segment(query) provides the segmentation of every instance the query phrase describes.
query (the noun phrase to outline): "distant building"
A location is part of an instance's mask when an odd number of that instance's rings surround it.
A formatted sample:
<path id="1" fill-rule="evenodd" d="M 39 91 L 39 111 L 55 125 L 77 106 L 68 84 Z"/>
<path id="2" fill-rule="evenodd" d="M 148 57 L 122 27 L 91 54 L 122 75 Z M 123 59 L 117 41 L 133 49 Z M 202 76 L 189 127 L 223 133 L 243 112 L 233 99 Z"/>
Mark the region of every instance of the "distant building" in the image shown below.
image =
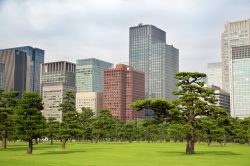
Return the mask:
<path id="1" fill-rule="evenodd" d="M 126 65 L 121 64 L 117 64 L 115 68 L 111 69 L 105 69 L 104 74 L 104 91 L 103 98 L 104 108 L 111 110 L 113 116 L 118 119 L 125 121 L 135 120 L 136 119 L 140 118 L 144 118 L 145 113 L 142 111 L 138 112 L 129 106 L 132 102 L 140 99 L 144 99 L 145 92 L 144 87 L 145 80 L 144 73 L 136 71 L 133 68 Z"/>
<path id="2" fill-rule="evenodd" d="M 97 116 L 99 114 L 99 110 L 102 109 L 103 105 L 102 98 L 102 92 L 79 92 L 81 93 L 76 93 L 76 108 L 78 112 L 82 112 L 82 108 L 89 108 L 93 110 L 94 116 Z"/>
<path id="3" fill-rule="evenodd" d="M 100 60 L 93 58 L 88 58 L 90 59 L 85 59 L 77 60 L 76 65 L 76 84 L 77 92 L 102 92 L 103 90 L 103 81 L 104 69 L 113 67 L 113 64 L 111 63 Z"/>
<path id="4" fill-rule="evenodd" d="M 2 71 L 4 77 L 4 90 L 8 92 L 9 91 L 16 91 L 18 92 L 20 97 L 24 91 L 29 91 L 30 83 L 30 57 L 26 55 L 27 54 L 23 52 L 15 49 L 7 49 L 3 50 L 0 50 L 0 62 L 2 65 L 2 70 L 4 65 L 4 72 Z"/>
<path id="5" fill-rule="evenodd" d="M 0 89 L 4 89 L 5 85 L 4 87 L 5 83 L 5 82 L 4 79 L 5 81 L 4 77 L 4 73 L 5 65 L 2 63 L 0 63 Z"/>
<path id="6" fill-rule="evenodd" d="M 4 49 L 0 50 L 0 52 L 4 52 L 10 50 L 16 50 L 25 53 L 29 61 L 26 62 L 28 66 L 27 65 L 26 73 L 29 78 L 27 78 L 26 83 L 28 86 L 25 90 L 25 91 L 36 92 L 40 92 L 40 66 L 43 62 L 44 64 L 44 50 L 38 48 L 34 48 L 30 46 L 25 46 L 23 47 L 19 47 Z M 6 68 L 8 68 L 9 66 L 9 62 L 8 64 L 5 64 Z M 6 76 L 7 78 L 7 75 Z"/>
<path id="7" fill-rule="evenodd" d="M 242 118 L 249 117 L 250 115 L 250 45 L 245 45 L 247 46 L 232 47 L 232 59 L 230 62 L 230 69 L 231 67 L 230 76 L 230 81 L 231 111 L 231 116 L 236 117 Z"/>
<path id="8" fill-rule="evenodd" d="M 75 88 L 73 87 L 67 86 L 66 84 L 60 83 L 55 83 L 53 84 L 47 85 L 43 85 L 42 90 L 42 96 L 44 105 L 44 109 L 42 112 L 42 113 L 46 118 L 46 119 L 50 118 L 54 118 L 58 121 L 62 121 L 62 112 L 58 110 L 59 108 L 59 104 L 61 104 L 63 100 L 63 98 L 68 90 L 75 92 Z"/>
<path id="9" fill-rule="evenodd" d="M 175 76 L 179 70 L 179 50 L 172 46 L 166 44 L 166 32 L 152 25 L 144 25 L 140 24 L 134 27 L 130 27 L 129 32 L 129 65 L 135 69 L 135 70 L 140 71 L 145 73 L 145 98 L 164 98 L 171 101 L 177 97 L 171 93 L 177 89 Z M 153 111 L 147 111 L 145 115 L 149 117 L 153 116 Z"/>
<path id="10" fill-rule="evenodd" d="M 41 86 L 42 91 L 41 92 L 44 104 L 44 109 L 42 112 L 43 114 L 46 118 L 53 117 L 60 121 L 62 120 L 62 112 L 58 111 L 59 105 L 62 101 L 66 91 L 72 91 L 75 95 L 75 64 L 70 62 L 60 61 L 61 62 L 57 62 L 45 63 L 41 65 Z"/>
<path id="11" fill-rule="evenodd" d="M 209 63 L 207 66 L 207 85 L 210 86 L 214 85 L 215 86 L 222 88 L 222 73 L 221 62 L 216 62 L 218 63 Z"/>
<path id="12" fill-rule="evenodd" d="M 232 22 L 228 22 L 225 24 L 224 31 L 221 36 L 221 40 L 222 66 L 222 88 L 228 92 L 229 92 L 230 88 L 230 82 L 229 78 L 230 74 L 230 62 L 232 59 L 232 47 L 234 47 L 248 45 L 250 44 L 250 19 L 248 19 L 246 20 L 236 21 Z"/>
<path id="13" fill-rule="evenodd" d="M 216 106 L 218 106 L 228 113 L 230 113 L 230 94 L 227 92 L 223 90 L 219 87 L 212 85 L 213 86 L 209 86 L 213 89 L 214 89 L 215 96 L 217 100 L 217 102 Z"/>

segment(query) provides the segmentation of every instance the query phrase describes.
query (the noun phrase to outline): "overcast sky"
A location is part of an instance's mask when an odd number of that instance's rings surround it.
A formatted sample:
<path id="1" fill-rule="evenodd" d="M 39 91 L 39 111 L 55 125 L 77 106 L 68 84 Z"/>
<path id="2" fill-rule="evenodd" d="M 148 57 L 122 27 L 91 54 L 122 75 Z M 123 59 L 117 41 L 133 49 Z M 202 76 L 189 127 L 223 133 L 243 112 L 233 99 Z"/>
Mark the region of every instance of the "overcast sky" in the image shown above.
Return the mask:
<path id="1" fill-rule="evenodd" d="M 128 61 L 129 53 L 128 48 L 128 44 L 129 27 L 137 25 L 139 23 L 148 24 L 152 24 L 166 31 L 167 44 L 173 45 L 179 49 L 180 57 L 180 71 L 200 71 L 205 72 L 207 63 L 220 61 L 220 36 L 226 21 L 232 21 L 246 19 L 250 18 L 250 0 L 147 0 L 48 0 L 0 0 L 0 49 L 5 48 L 28 45 L 40 48 L 45 50 L 45 62 L 64 60 L 73 62 L 77 59 L 93 57 L 115 63 Z"/>

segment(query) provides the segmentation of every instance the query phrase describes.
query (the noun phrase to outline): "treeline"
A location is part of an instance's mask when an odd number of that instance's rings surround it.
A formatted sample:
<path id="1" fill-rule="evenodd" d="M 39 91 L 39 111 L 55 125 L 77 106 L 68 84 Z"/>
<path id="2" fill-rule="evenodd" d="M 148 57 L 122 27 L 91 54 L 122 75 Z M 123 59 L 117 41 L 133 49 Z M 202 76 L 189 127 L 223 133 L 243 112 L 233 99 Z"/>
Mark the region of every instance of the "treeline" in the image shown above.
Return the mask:
<path id="1" fill-rule="evenodd" d="M 59 109 L 62 113 L 62 121 L 59 122 L 52 118 L 46 120 L 42 114 L 43 106 L 41 97 L 36 93 L 24 93 L 20 100 L 16 92 L 5 92 L 0 89 L 0 127 L 3 149 L 7 149 L 7 141 L 28 141 L 28 146 L 27 153 L 32 154 L 33 148 L 33 144 L 42 141 L 49 141 L 52 145 L 54 140 L 61 141 L 61 147 L 65 150 L 65 146 L 68 141 L 89 141 L 95 143 L 102 141 L 126 141 L 130 142 L 134 141 L 138 142 L 142 141 L 151 142 L 166 142 L 170 141 L 179 142 L 187 141 L 186 154 L 194 154 L 195 142 L 205 142 L 209 145 L 213 142 L 217 142 L 223 145 L 227 143 L 248 143 L 250 146 L 250 118 L 241 119 L 233 118 L 223 110 L 214 105 L 216 101 L 213 90 L 205 87 L 202 81 L 205 76 L 203 73 L 197 73 L 181 72 L 175 76 L 179 81 L 177 84 L 179 90 L 174 93 L 180 97 L 172 102 L 162 99 L 148 99 L 136 101 L 130 105 L 137 110 L 150 109 L 154 111 L 155 115 L 154 119 L 135 120 L 126 123 L 114 118 L 109 110 L 103 109 L 99 111 L 98 116 L 94 117 L 91 109 L 87 108 L 83 108 L 81 113 L 77 112 L 75 106 L 75 99 L 73 93 L 68 91 L 63 99 L 63 102 L 59 105 Z"/>

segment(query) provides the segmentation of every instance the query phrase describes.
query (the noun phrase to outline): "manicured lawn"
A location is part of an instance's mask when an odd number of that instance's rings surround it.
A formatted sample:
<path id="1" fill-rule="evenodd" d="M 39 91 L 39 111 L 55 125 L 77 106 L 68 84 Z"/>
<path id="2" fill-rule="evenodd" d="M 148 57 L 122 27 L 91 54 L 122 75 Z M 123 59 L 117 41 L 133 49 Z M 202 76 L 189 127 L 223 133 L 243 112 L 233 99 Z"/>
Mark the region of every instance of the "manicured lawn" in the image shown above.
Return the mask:
<path id="1" fill-rule="evenodd" d="M 216 145 L 212 145 L 209 147 L 205 144 L 196 144 L 196 154 L 191 156 L 185 155 L 184 151 L 185 147 L 185 143 L 100 143 L 96 144 L 86 143 L 67 143 L 65 152 L 60 150 L 60 142 L 50 146 L 48 143 L 40 143 L 34 146 L 34 150 L 32 155 L 26 155 L 26 149 L 27 143 L 10 143 L 7 151 L 0 150 L 0 166 L 68 166 L 72 165 L 79 166 L 140 166 L 184 166 L 188 165 L 197 166 L 250 166 L 250 146 L 244 145 L 229 144 L 225 146 Z"/>

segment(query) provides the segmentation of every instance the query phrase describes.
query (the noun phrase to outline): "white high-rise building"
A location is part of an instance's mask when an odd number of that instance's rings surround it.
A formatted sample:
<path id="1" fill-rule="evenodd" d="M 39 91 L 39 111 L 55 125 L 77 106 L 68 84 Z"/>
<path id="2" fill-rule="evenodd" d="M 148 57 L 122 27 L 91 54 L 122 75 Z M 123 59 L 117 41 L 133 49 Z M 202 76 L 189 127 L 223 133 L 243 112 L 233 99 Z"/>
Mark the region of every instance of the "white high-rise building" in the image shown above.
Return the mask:
<path id="1" fill-rule="evenodd" d="M 222 87 L 225 91 L 229 92 L 230 87 L 229 82 L 230 82 L 229 78 L 230 72 L 231 69 L 229 64 L 232 59 L 231 53 L 232 47 L 234 47 L 248 45 L 250 44 L 250 19 L 246 20 L 245 20 L 230 22 L 228 22 L 225 24 L 224 31 L 221 36 L 221 49 L 222 69 Z"/>
<path id="2" fill-rule="evenodd" d="M 212 85 L 222 88 L 222 73 L 221 62 L 216 62 L 218 63 L 209 63 L 207 66 L 207 85 L 210 86 L 214 86 Z"/>
<path id="3" fill-rule="evenodd" d="M 231 116 L 236 117 L 242 118 L 249 117 L 250 115 L 250 45 L 246 45 L 246 46 L 233 47 L 232 50 L 232 59 L 230 62 L 230 66 L 231 70 L 230 75 L 230 100 L 231 105 L 230 108 Z"/>

